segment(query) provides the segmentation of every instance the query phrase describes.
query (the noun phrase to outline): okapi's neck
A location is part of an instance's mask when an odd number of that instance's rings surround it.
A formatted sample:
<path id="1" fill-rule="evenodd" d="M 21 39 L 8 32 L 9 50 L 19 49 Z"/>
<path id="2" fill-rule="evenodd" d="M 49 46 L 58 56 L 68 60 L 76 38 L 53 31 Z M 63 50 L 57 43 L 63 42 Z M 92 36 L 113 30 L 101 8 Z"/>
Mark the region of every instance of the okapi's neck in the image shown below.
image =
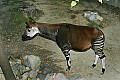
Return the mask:
<path id="1" fill-rule="evenodd" d="M 40 32 L 40 36 L 41 36 L 47 39 L 51 40 L 56 41 L 56 38 L 55 38 L 57 34 L 59 26 L 58 28 L 58 25 L 54 25 L 48 24 L 50 25 L 46 24 L 47 25 L 43 24 L 45 25 L 39 25 L 38 28 Z"/>

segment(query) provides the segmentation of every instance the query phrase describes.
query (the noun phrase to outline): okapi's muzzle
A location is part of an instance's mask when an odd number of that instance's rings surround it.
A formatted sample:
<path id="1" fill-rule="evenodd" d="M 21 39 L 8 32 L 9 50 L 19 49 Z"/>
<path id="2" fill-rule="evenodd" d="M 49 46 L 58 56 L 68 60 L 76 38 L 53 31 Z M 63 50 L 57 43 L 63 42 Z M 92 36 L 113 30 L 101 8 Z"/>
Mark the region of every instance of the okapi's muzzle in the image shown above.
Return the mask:
<path id="1" fill-rule="evenodd" d="M 32 37 L 26 36 L 28 35 L 23 34 L 22 37 L 22 41 L 24 41 L 31 40 L 37 36 L 39 36 L 39 34 L 37 34 Z"/>
<path id="2" fill-rule="evenodd" d="M 22 41 L 25 41 L 33 39 L 33 38 L 26 35 L 22 35 Z"/>

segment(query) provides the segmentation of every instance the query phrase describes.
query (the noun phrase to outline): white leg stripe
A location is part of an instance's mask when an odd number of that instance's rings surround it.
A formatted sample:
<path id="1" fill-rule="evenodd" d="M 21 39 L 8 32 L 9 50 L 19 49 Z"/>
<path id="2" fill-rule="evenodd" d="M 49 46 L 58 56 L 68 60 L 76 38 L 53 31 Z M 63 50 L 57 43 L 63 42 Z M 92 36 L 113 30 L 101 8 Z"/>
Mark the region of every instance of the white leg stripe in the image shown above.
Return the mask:
<path id="1" fill-rule="evenodd" d="M 70 66 L 70 58 L 68 61 L 68 65 Z"/>
<path id="2" fill-rule="evenodd" d="M 103 58 L 102 61 L 102 68 L 106 69 L 105 68 L 105 58 Z"/>
<path id="3" fill-rule="evenodd" d="M 64 50 L 64 52 L 70 51 L 68 50 Z"/>
<path id="4" fill-rule="evenodd" d="M 68 57 L 70 57 L 70 55 L 65 56 Z"/>
<path id="5" fill-rule="evenodd" d="M 98 62 L 99 57 L 97 54 L 95 60 L 94 64 L 97 64 L 97 60 Z"/>

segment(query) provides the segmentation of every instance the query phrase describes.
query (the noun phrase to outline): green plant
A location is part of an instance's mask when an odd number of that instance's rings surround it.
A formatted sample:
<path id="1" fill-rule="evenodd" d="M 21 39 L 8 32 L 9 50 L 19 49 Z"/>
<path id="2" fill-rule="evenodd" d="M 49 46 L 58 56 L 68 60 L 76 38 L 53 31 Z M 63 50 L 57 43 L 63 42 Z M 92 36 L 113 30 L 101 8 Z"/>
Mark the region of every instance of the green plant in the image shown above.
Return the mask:
<path id="1" fill-rule="evenodd" d="M 99 28 L 103 28 L 103 25 L 100 21 L 99 23 L 92 21 L 88 21 L 90 22 L 86 25 L 91 26 L 93 26 Z"/>

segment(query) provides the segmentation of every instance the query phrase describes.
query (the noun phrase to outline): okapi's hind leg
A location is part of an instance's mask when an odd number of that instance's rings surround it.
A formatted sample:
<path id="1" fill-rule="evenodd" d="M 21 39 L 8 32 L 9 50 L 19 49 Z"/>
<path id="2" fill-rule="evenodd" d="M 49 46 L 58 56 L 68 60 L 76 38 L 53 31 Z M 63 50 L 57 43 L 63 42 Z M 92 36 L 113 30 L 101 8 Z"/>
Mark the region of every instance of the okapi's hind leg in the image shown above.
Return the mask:
<path id="1" fill-rule="evenodd" d="M 102 72 L 104 75 L 105 69 L 105 55 L 102 51 L 101 53 L 95 53 L 96 57 L 95 56 L 95 61 L 92 66 L 94 67 L 92 68 L 96 67 L 97 62 L 100 57 L 102 64 Z"/>
<path id="2" fill-rule="evenodd" d="M 92 48 L 95 52 L 96 57 L 95 55 L 95 61 L 92 66 L 95 67 L 99 58 L 101 59 L 102 63 L 102 72 L 104 75 L 105 69 L 105 55 L 103 51 L 104 45 L 104 36 L 102 35 L 96 39 L 93 43 L 92 46 Z"/>

